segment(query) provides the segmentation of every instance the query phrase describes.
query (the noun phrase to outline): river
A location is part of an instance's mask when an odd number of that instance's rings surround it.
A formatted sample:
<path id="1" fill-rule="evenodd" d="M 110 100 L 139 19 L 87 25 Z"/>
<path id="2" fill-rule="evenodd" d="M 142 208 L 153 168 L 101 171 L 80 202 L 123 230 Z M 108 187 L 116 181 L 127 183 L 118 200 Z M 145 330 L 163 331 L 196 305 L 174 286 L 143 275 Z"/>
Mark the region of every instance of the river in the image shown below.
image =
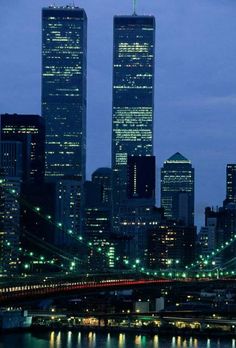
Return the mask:
<path id="1" fill-rule="evenodd" d="M 16 333 L 0 334 L 0 348 L 183 348 L 236 348 L 236 339 L 226 339 L 222 338 L 218 339 L 208 338 L 186 338 L 178 336 L 172 337 L 165 337 L 156 335 L 154 336 L 145 335 L 125 334 L 114 333 L 110 334 L 88 332 L 90 333 L 60 332 L 55 332 L 54 331 L 47 333 L 39 333 L 35 334 L 29 333 Z"/>

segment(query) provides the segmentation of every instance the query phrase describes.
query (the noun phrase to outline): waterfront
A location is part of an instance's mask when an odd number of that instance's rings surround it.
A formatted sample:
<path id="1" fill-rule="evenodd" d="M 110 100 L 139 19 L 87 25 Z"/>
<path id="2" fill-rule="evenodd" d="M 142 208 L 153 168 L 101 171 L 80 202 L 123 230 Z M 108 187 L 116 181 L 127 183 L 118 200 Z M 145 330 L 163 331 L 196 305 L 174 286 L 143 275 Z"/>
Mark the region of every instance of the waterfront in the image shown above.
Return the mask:
<path id="1" fill-rule="evenodd" d="M 167 337 L 155 335 L 123 334 L 124 333 L 111 334 L 88 332 L 89 333 L 75 332 L 60 332 L 52 331 L 48 333 L 39 333 L 35 334 L 31 333 L 14 333 L 2 334 L 0 337 L 0 348 L 10 347 L 25 348 L 107 348 L 236 348 L 236 339 L 199 338 L 191 337 L 186 338 L 179 336 Z"/>

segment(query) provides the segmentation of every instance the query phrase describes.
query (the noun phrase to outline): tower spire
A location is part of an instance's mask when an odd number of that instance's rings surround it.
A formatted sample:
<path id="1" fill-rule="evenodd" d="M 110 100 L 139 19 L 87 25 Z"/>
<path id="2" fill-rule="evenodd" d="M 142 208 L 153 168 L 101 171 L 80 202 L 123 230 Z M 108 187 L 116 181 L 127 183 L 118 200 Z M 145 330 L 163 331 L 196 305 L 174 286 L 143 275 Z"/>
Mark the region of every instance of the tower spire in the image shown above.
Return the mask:
<path id="1" fill-rule="evenodd" d="M 136 15 L 137 14 L 136 11 L 137 0 L 133 0 L 133 15 Z"/>

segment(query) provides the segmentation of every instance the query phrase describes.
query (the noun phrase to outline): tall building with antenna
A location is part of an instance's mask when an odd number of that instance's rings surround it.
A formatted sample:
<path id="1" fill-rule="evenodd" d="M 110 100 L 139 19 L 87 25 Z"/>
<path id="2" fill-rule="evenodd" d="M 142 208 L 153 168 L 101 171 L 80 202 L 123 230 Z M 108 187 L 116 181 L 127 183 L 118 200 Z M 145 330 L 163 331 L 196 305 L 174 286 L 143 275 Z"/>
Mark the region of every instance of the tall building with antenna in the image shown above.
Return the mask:
<path id="1" fill-rule="evenodd" d="M 155 52 L 155 18 L 152 16 L 141 16 L 136 14 L 135 1 L 134 2 L 134 11 L 133 15 L 114 17 L 113 52 L 113 94 L 112 117 L 112 159 L 113 181 L 113 216 L 117 218 L 119 208 L 125 201 L 127 197 L 127 164 L 129 156 L 153 156 L 153 127 L 154 105 L 154 74 Z"/>
<path id="2" fill-rule="evenodd" d="M 87 17 L 84 10 L 74 6 L 58 7 L 53 6 L 48 8 L 44 8 L 42 12 L 42 29 L 43 33 L 42 42 L 42 115 L 45 119 L 46 128 L 45 163 L 45 173 L 47 181 L 55 181 L 65 176 L 76 176 L 85 179 L 86 147 L 86 87 L 87 65 Z"/>

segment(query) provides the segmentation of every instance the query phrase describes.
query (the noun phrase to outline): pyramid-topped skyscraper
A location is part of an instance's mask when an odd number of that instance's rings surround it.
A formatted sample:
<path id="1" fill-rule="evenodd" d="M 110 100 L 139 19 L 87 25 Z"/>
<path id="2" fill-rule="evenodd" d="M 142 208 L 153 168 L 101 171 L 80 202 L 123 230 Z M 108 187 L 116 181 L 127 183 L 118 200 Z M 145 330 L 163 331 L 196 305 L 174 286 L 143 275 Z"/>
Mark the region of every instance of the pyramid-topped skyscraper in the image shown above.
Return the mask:
<path id="1" fill-rule="evenodd" d="M 183 224 L 188 225 L 194 225 L 194 169 L 190 161 L 180 153 L 178 152 L 165 161 L 163 166 L 161 170 L 161 205 L 165 210 L 165 215 L 167 219 L 182 221 Z"/>

